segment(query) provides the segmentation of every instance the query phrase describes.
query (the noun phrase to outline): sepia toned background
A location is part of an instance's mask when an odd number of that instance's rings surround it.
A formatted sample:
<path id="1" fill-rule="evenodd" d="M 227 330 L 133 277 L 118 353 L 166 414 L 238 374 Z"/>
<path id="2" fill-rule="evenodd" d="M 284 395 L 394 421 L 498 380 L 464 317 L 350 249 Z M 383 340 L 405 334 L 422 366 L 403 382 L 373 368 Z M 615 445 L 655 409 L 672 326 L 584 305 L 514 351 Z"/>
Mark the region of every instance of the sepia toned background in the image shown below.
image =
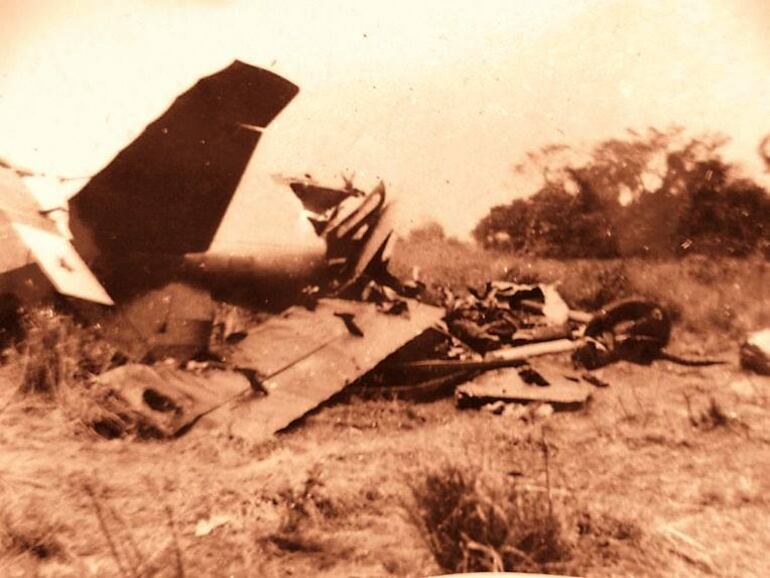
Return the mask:
<path id="1" fill-rule="evenodd" d="M 275 222 L 311 236 L 305 224 L 295 222 L 294 200 L 272 176 L 308 173 L 320 181 L 341 183 L 340 174 L 354 174 L 357 185 L 370 189 L 381 177 L 400 201 L 400 222 L 404 230 L 434 218 L 450 233 L 464 238 L 491 206 L 535 191 L 539 183 L 530 175 L 514 173 L 513 167 L 528 151 L 554 142 L 583 147 L 631 129 L 682 125 L 692 134 L 716 130 L 732 138 L 724 153 L 752 178 L 767 183 L 756 147 L 770 127 L 765 119 L 770 89 L 768 35 L 770 8 L 763 0 L 699 0 L 632 2 L 598 0 L 534 2 L 421 2 L 361 3 L 262 2 L 215 0 L 192 2 L 42 1 L 3 0 L 0 11 L 0 155 L 17 164 L 58 176 L 90 176 L 100 169 L 192 82 L 237 58 L 277 72 L 301 86 L 300 95 L 270 127 L 245 178 L 246 192 L 237 198 L 225 229 L 230 242 L 263 231 L 267 240 Z M 50 198 L 76 190 L 83 182 L 42 182 L 32 188 Z"/>
<path id="2" fill-rule="evenodd" d="M 770 146 L 767 0 L 517 0 L 346 2 L 214 0 L 0 0 L 0 576 L 175 576 L 435 576 L 467 571 L 525 571 L 580 576 L 769 576 L 770 566 L 770 380 Z"/>

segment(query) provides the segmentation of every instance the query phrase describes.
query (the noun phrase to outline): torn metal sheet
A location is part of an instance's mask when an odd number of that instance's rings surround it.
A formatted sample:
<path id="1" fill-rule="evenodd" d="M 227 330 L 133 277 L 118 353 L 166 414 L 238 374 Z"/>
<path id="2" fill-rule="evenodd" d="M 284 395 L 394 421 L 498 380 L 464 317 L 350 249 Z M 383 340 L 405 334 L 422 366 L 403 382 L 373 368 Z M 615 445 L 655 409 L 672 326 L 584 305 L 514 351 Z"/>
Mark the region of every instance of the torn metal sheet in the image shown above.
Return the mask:
<path id="1" fill-rule="evenodd" d="M 368 218 L 375 214 L 384 206 L 385 200 L 385 189 L 384 185 L 381 181 L 370 194 L 364 198 L 354 212 L 342 219 L 336 218 L 330 222 L 328 228 L 324 231 L 324 235 L 333 237 L 337 239 L 341 239 L 351 234 L 358 227 L 366 222 Z"/>
<path id="2" fill-rule="evenodd" d="M 389 315 L 379 312 L 374 304 L 334 299 L 321 299 L 313 311 L 296 306 L 251 330 L 246 338 L 236 345 L 229 360 L 240 368 L 247 368 L 262 377 L 261 383 L 267 394 L 264 398 L 231 401 L 202 419 L 201 425 L 212 427 L 227 427 L 228 431 L 254 441 L 262 441 L 283 429 L 372 369 L 386 357 L 439 321 L 444 315 L 443 310 L 413 301 L 408 301 L 408 313 L 401 315 Z M 351 330 L 346 319 L 352 321 L 363 336 Z"/>
<path id="3" fill-rule="evenodd" d="M 371 266 L 379 256 L 380 261 L 387 262 L 390 258 L 390 254 L 392 250 L 394 223 L 392 205 L 385 205 L 378 216 L 378 220 L 372 224 L 371 229 L 368 231 L 352 270 L 351 279 L 355 280 L 361 276 L 367 268 Z"/>
<path id="4" fill-rule="evenodd" d="M 312 183 L 300 181 L 290 181 L 289 186 L 302 203 L 304 208 L 309 211 L 320 214 L 325 212 L 337 206 L 350 196 L 360 196 L 365 193 L 356 189 L 342 189 L 320 186 Z"/>
<path id="5" fill-rule="evenodd" d="M 94 382 L 102 397 L 101 406 L 117 417 L 110 423 L 101 422 L 93 424 L 96 430 L 106 434 L 112 432 L 119 435 L 127 431 L 134 430 L 141 435 L 152 437 L 171 437 L 193 424 L 198 417 L 251 386 L 249 380 L 244 374 L 233 371 L 213 370 L 198 372 L 185 371 L 168 366 L 153 366 L 130 364 L 113 369 L 97 377 Z"/>
<path id="6" fill-rule="evenodd" d="M 385 190 L 384 185 L 381 181 L 371 192 L 362 199 L 351 199 L 339 205 L 335 213 L 330 219 L 322 234 L 326 237 L 330 237 L 334 239 L 339 239 L 343 238 L 365 221 L 369 217 L 376 214 L 381 209 L 385 202 Z"/>
<path id="7" fill-rule="evenodd" d="M 517 369 L 511 368 L 504 368 L 487 372 L 476 378 L 471 382 L 459 386 L 455 393 L 458 407 L 476 407 L 495 401 L 536 402 L 542 402 L 564 407 L 579 407 L 587 402 L 591 394 L 593 388 L 589 385 L 580 381 L 573 381 L 562 376 L 555 371 L 550 374 L 547 385 L 528 383 Z"/>

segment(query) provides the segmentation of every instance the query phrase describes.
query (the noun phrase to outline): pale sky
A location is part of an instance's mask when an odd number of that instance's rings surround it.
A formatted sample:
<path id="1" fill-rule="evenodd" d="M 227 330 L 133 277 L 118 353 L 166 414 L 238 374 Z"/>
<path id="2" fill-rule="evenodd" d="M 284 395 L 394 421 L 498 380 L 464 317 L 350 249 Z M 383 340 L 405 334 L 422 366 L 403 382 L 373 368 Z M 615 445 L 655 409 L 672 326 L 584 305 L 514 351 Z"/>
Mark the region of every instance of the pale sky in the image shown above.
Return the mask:
<path id="1" fill-rule="evenodd" d="M 740 162 L 750 176 L 761 176 L 762 169 L 755 147 L 770 130 L 770 50 L 770 5 L 762 0 L 609 1 L 605 0 L 344 2 L 215 0 L 182 1 L 49 0 L 0 0 L 0 155 L 20 165 L 57 175 L 78 176 L 95 173 L 199 77 L 220 69 L 236 58 L 277 72 L 300 86 L 300 94 L 269 128 L 259 146 L 227 221 L 232 240 L 243 236 L 255 211 L 267 211 L 278 195 L 291 195 L 269 176 L 311 174 L 322 182 L 341 183 L 340 172 L 355 172 L 358 186 L 371 188 L 381 176 L 399 202 L 402 230 L 434 218 L 451 233 L 465 236 L 489 207 L 532 192 L 533 183 L 517 181 L 511 168 L 528 150 L 553 142 L 583 145 L 633 129 L 681 124 L 694 133 L 706 130 L 722 131 L 732 137 L 727 158 Z"/>

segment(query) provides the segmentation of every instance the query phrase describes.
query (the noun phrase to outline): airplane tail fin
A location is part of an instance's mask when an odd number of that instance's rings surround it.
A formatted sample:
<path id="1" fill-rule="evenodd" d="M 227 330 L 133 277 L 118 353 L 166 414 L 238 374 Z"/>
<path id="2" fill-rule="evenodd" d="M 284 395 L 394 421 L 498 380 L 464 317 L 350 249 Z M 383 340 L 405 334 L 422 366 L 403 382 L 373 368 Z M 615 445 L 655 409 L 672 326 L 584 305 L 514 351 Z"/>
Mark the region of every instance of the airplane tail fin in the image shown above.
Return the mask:
<path id="1" fill-rule="evenodd" d="M 84 254 L 123 255 L 130 253 L 159 253 L 172 255 L 204 251 L 209 247 L 263 130 L 298 93 L 297 86 L 275 74 L 236 60 L 225 69 L 202 79 L 175 100 L 169 109 L 153 122 L 104 169 L 70 200 L 70 219 L 76 245 Z"/>

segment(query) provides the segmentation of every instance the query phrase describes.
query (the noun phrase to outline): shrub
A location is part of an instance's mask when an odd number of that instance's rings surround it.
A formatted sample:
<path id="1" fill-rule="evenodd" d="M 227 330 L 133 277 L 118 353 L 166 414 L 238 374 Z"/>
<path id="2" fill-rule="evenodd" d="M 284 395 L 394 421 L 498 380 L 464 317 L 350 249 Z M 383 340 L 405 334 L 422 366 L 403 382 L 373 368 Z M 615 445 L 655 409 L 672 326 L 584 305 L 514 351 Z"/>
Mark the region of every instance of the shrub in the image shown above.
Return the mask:
<path id="1" fill-rule="evenodd" d="M 572 549 L 565 537 L 562 523 L 552 512 L 547 500 L 528 492 L 519 492 L 515 485 L 502 479 L 485 478 L 469 469 L 449 464 L 429 473 L 411 488 L 416 507 L 413 516 L 438 564 L 447 572 L 502 571 L 541 571 L 564 568 L 572 556 Z"/>
<path id="2" fill-rule="evenodd" d="M 72 317 L 48 307 L 31 310 L 24 317 L 25 339 L 16 347 L 23 369 L 20 387 L 21 393 L 34 393 L 55 396 L 61 392 L 61 387 L 85 382 L 90 376 L 98 374 L 124 361 L 119 352 L 100 336 L 97 329 L 82 326 Z"/>
<path id="3" fill-rule="evenodd" d="M 569 147 L 552 145 L 527 154 L 527 165 L 542 175 L 542 185 L 533 195 L 491 208 L 474 229 L 473 236 L 484 248 L 524 252 L 532 256 L 561 258 L 611 258 L 621 256 L 659 257 L 692 254 L 720 255 L 744 257 L 756 253 L 767 257 L 770 251 L 770 196 L 765 188 L 753 181 L 741 177 L 735 166 L 722 160 L 720 149 L 728 140 L 717 134 L 685 139 L 681 129 L 673 128 L 663 132 L 651 128 L 646 135 L 632 133 L 623 139 L 609 139 L 596 144 L 588 155 L 564 155 Z"/>

